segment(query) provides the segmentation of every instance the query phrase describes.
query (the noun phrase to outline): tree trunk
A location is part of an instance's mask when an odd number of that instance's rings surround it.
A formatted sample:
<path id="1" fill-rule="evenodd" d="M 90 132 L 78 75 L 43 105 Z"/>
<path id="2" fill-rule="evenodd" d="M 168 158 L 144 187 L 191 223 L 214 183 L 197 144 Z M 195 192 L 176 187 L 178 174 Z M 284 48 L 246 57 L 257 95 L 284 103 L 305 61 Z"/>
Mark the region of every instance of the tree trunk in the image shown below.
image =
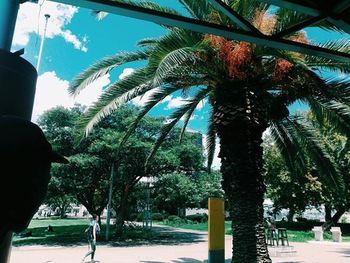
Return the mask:
<path id="1" fill-rule="evenodd" d="M 329 205 L 325 205 L 325 222 L 331 221 L 332 217 L 331 212 L 332 209 L 331 208 Z"/>
<path id="2" fill-rule="evenodd" d="M 121 196 L 120 203 L 116 210 L 116 234 L 118 238 L 122 238 L 123 236 L 123 228 L 125 220 L 127 204 L 128 196 L 128 186 L 125 186 L 123 192 L 122 190 Z"/>
<path id="3" fill-rule="evenodd" d="M 290 207 L 289 212 L 287 218 L 288 222 L 293 222 L 293 218 L 295 214 L 295 210 L 291 208 Z"/>
<path id="4" fill-rule="evenodd" d="M 216 101 L 214 105 L 214 121 L 220 141 L 221 148 L 219 157 L 221 158 L 221 171 L 223 175 L 223 187 L 229 200 L 232 212 L 233 263 L 251 263 L 255 262 L 264 263 L 271 263 L 268 253 L 265 237 L 263 214 L 263 208 L 264 194 L 266 188 L 263 181 L 262 136 L 263 131 L 267 128 L 267 124 L 264 120 L 258 107 L 256 98 L 253 92 L 248 91 L 243 94 L 231 94 L 235 87 L 231 87 L 231 89 L 218 89 L 217 94 Z"/>
<path id="5" fill-rule="evenodd" d="M 332 226 L 336 225 L 343 214 L 346 212 L 347 208 L 343 207 L 342 207 L 337 210 L 337 211 L 330 220 L 326 221 L 322 226 L 324 231 L 329 230 L 331 227 Z"/>
<path id="6" fill-rule="evenodd" d="M 333 224 L 337 224 L 340 219 L 342 216 L 346 211 L 347 210 L 343 207 L 338 210 L 337 211 L 333 216 L 331 219 L 331 220 Z"/>

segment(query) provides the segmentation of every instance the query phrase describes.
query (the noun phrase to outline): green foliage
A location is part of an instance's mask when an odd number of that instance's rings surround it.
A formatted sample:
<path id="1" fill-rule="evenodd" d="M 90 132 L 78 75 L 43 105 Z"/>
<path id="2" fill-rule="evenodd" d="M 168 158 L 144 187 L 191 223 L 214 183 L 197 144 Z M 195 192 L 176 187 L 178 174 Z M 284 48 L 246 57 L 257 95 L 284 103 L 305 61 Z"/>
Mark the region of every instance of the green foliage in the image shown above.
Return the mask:
<path id="1" fill-rule="evenodd" d="M 161 176 L 157 182 L 155 182 L 153 189 L 154 207 L 161 211 L 163 210 L 173 215 L 179 215 L 179 209 L 207 207 L 208 197 L 222 197 L 223 193 L 220 185 L 221 177 L 221 173 L 214 173 L 210 174 L 202 172 L 195 175 L 189 175 L 177 173 L 168 174 Z"/>
<path id="2" fill-rule="evenodd" d="M 310 105 L 312 111 L 319 113 L 320 118 L 331 119 L 339 128 L 348 130 L 350 98 L 333 92 L 335 87 L 345 92 L 350 86 L 350 81 L 324 79 L 316 70 L 330 69 L 337 72 L 348 72 L 348 65 L 334 60 L 310 60 L 307 56 L 293 52 L 279 50 L 181 29 L 175 27 L 169 29 L 165 35 L 146 44 L 139 52 L 146 51 L 145 63 L 126 78 L 118 80 L 110 85 L 95 104 L 91 106 L 81 120 L 81 128 L 88 134 L 103 119 L 122 106 L 138 96 L 151 93 L 150 98 L 133 121 L 124 141 L 133 133 L 147 113 L 165 98 L 181 91 L 185 99 L 184 103 L 169 115 L 169 120 L 154 137 L 156 141 L 145 163 L 150 163 L 163 143 L 183 119 L 183 131 L 199 103 L 206 100 L 212 110 L 210 114 L 208 129 L 208 165 L 212 163 L 216 134 L 220 137 L 221 149 L 229 149 L 221 151 L 224 188 L 238 199 L 244 198 L 251 184 L 252 189 L 263 189 L 261 162 L 262 154 L 259 147 L 262 133 L 272 123 L 276 129 L 274 134 L 279 136 L 279 144 L 289 161 L 287 165 L 297 165 L 299 169 L 309 164 L 308 160 L 298 154 L 297 147 L 293 147 L 297 141 L 296 132 L 303 136 L 298 138 L 300 143 L 305 146 L 317 161 L 322 173 L 329 172 L 329 181 L 333 181 L 334 185 L 342 185 L 332 164 L 332 159 L 306 126 L 287 118 L 289 114 L 288 106 L 297 101 L 301 101 Z M 306 17 L 289 10 L 271 10 L 269 5 L 253 0 L 246 1 L 226 1 L 233 10 L 253 24 L 265 34 L 283 31 Z M 213 10 L 210 4 L 206 4 L 202 1 L 186 0 L 180 1 L 191 17 L 204 19 L 212 23 L 228 25 L 233 28 L 237 27 L 221 12 Z M 179 191 L 164 189 L 165 194 L 178 197 L 177 207 L 199 203 L 201 198 L 185 197 L 184 193 L 189 193 L 190 189 L 195 189 L 189 180 L 176 178 L 183 189 Z M 252 251 L 243 255 L 239 246 L 255 248 L 253 239 L 245 239 L 246 244 L 239 239 L 234 247 L 233 261 L 240 261 L 241 256 L 253 260 L 258 251 Z M 93 66 L 77 77 L 83 83 L 97 76 L 106 74 L 106 68 Z M 349 52 L 350 41 L 335 40 L 324 45 Z M 262 200 L 262 190 L 256 190 L 246 201 L 253 205 L 254 200 Z M 115 66 L 131 61 L 129 55 L 120 54 Z M 240 202 L 231 198 L 230 205 L 240 210 L 239 215 L 243 214 L 245 206 L 239 206 Z M 303 31 L 293 33 L 293 37 L 302 42 L 308 41 Z M 74 81 L 70 88 L 72 93 L 76 94 L 87 85 L 75 85 Z M 252 225 L 244 228 L 248 236 L 258 233 L 247 233 L 260 228 Z M 332 30 L 337 30 L 328 23 L 321 22 L 314 24 Z M 175 164 L 176 154 L 167 159 L 168 163 Z M 232 180 L 236 173 L 248 180 Z M 159 10 L 160 6 L 146 3 L 149 8 Z M 145 4 L 132 1 L 121 1 L 139 6 Z M 168 202 L 175 204 L 175 200 L 165 200 L 164 205 Z M 307 175 L 299 170 L 298 176 Z M 253 217 L 261 218 L 261 215 L 254 214 Z M 168 206 L 167 210 L 175 210 Z M 241 140 L 238 136 L 246 137 Z M 138 56 L 132 60 L 139 60 Z M 261 207 L 255 211 L 262 211 Z M 297 162 L 291 159 L 296 157 Z"/>
<path id="3" fill-rule="evenodd" d="M 265 178 L 267 186 L 267 197 L 273 200 L 274 204 L 274 208 L 276 212 L 283 208 L 289 209 L 292 217 L 294 213 L 303 212 L 308 205 L 318 206 L 318 205 L 322 204 L 321 185 L 317 177 L 313 176 L 309 173 L 300 175 L 295 171 L 289 169 L 275 144 L 273 144 L 270 137 L 265 137 L 264 150 L 264 167 L 266 171 Z"/>
<path id="4" fill-rule="evenodd" d="M 282 207 L 292 209 L 293 212 L 302 211 L 307 204 L 315 205 L 324 204 L 339 211 L 343 210 L 346 211 L 350 206 L 348 195 L 350 187 L 349 174 L 349 150 L 346 146 L 348 141 L 347 133 L 343 134 L 337 129 L 337 126 L 331 126 L 331 119 L 325 119 L 321 122 L 319 122 L 320 115 L 308 113 L 302 116 L 297 120 L 296 129 L 292 128 L 293 132 L 293 150 L 288 153 L 295 152 L 299 157 L 291 158 L 283 150 L 282 144 L 265 143 L 265 167 L 267 171 L 268 194 L 274 201 L 277 208 Z M 271 135 L 276 136 L 277 133 L 274 129 Z M 303 160 L 301 163 L 297 161 L 300 156 Z M 288 130 L 291 127 L 285 126 Z"/>
<path id="5" fill-rule="evenodd" d="M 204 223 L 208 221 L 208 215 L 204 213 L 205 214 L 199 214 L 187 215 L 186 218 L 187 219 L 197 223 Z"/>

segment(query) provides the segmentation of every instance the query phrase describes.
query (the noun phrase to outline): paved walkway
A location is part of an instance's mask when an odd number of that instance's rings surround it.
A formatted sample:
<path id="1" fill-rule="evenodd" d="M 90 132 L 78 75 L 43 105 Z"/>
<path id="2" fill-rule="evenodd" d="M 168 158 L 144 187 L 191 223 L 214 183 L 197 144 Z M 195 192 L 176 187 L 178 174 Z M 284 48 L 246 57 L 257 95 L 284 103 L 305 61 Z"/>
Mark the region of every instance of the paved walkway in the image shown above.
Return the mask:
<path id="1" fill-rule="evenodd" d="M 163 228 L 163 231 L 175 232 L 180 235 L 184 235 L 188 243 L 185 240 L 179 244 L 173 244 L 142 246 L 117 247 L 109 246 L 98 246 L 95 257 L 96 263 L 194 263 L 207 262 L 207 237 L 206 233 L 195 231 L 181 230 L 169 228 Z M 286 256 L 272 257 L 273 263 L 350 263 L 350 243 L 316 242 L 309 242 L 307 243 L 291 243 L 296 253 L 292 256 Z M 83 255 L 87 252 L 87 246 L 59 247 L 31 246 L 17 247 L 12 250 L 10 263 L 80 263 Z M 226 241 L 225 262 L 229 262 L 232 255 L 231 248 L 232 240 L 230 236 L 226 236 Z"/>

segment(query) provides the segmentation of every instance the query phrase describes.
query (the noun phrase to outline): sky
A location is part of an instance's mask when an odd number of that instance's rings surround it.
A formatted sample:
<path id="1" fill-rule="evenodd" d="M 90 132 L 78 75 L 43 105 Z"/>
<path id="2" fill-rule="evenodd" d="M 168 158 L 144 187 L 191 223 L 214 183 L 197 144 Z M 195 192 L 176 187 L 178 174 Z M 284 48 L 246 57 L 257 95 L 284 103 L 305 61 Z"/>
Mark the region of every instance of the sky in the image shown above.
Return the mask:
<path id="1" fill-rule="evenodd" d="M 122 51 L 132 51 L 137 50 L 136 43 L 139 39 L 158 37 L 166 33 L 165 29 L 156 24 L 116 15 L 109 15 L 102 20 L 98 20 L 92 15 L 90 10 L 43 0 L 38 0 L 38 4 L 26 2 L 20 5 L 12 46 L 12 52 L 25 47 L 24 58 L 36 67 L 38 58 L 41 39 L 45 26 L 45 13 L 50 15 L 47 25 L 46 33 L 37 84 L 32 120 L 35 122 L 44 111 L 59 105 L 70 107 L 77 103 L 89 106 L 93 102 L 97 100 L 104 87 L 118 79 L 124 77 L 138 67 L 141 63 L 130 63 L 99 79 L 75 98 L 71 97 L 67 91 L 70 81 L 91 64 L 106 56 L 113 55 Z M 154 116 L 166 116 L 183 103 L 183 99 L 180 94 L 166 97 L 150 114 Z M 207 102 L 203 101 L 197 108 L 188 127 L 205 134 L 206 130 L 206 120 L 209 108 Z M 330 37 L 339 37 L 339 35 L 331 36 L 312 30 L 309 36 L 325 41 Z M 183 11 L 176 1 L 158 0 L 158 2 L 177 9 Z M 141 98 L 134 99 L 133 104 L 141 106 L 146 101 L 149 93 Z M 305 105 L 295 104 L 290 110 L 305 110 Z M 218 165 L 219 161 L 216 157 L 214 167 Z"/>

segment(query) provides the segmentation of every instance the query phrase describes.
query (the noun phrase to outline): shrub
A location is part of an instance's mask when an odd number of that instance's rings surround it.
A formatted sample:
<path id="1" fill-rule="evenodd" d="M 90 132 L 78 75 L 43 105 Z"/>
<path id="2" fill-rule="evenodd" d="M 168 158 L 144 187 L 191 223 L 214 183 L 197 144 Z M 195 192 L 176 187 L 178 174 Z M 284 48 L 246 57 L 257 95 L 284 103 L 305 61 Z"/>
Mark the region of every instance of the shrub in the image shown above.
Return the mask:
<path id="1" fill-rule="evenodd" d="M 157 213 L 152 213 L 152 220 L 159 221 L 161 221 L 165 219 L 166 217 L 166 215 L 162 213 L 156 212 Z"/>
<path id="2" fill-rule="evenodd" d="M 177 225 L 185 223 L 189 223 L 187 219 L 184 219 L 174 215 L 171 215 L 165 220 L 167 224 L 173 225 Z"/>
<path id="3" fill-rule="evenodd" d="M 208 221 L 208 215 L 204 213 L 200 214 L 199 213 L 195 214 L 186 216 L 186 219 L 190 220 L 194 222 L 200 223 L 204 223 Z"/>

